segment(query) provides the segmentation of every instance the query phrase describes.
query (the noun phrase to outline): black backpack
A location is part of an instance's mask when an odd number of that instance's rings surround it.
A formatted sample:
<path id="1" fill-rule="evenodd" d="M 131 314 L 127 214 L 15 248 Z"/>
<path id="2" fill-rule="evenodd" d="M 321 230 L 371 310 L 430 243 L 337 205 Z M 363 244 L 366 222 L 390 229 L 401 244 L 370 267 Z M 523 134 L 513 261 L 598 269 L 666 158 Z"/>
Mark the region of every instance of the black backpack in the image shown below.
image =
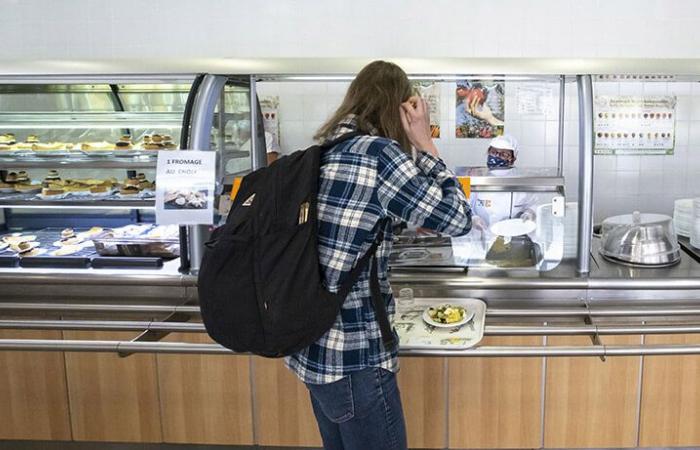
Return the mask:
<path id="1" fill-rule="evenodd" d="M 375 252 L 383 237 L 383 221 L 377 224 L 380 232 L 371 247 L 346 277 L 337 294 L 331 293 L 324 288 L 317 246 L 317 197 L 321 152 L 343 141 L 356 137 L 360 133 L 349 133 L 336 140 L 285 156 L 268 167 L 260 169 L 244 177 L 225 224 L 214 231 L 211 240 L 205 244 L 205 251 L 198 278 L 198 291 L 202 318 L 208 334 L 218 343 L 237 352 L 248 352 L 267 357 L 286 356 L 304 349 L 316 341 L 331 328 L 347 295 L 368 263 L 372 261 L 370 282 L 373 304 L 385 346 L 391 349 L 396 343 L 380 291 Z"/>

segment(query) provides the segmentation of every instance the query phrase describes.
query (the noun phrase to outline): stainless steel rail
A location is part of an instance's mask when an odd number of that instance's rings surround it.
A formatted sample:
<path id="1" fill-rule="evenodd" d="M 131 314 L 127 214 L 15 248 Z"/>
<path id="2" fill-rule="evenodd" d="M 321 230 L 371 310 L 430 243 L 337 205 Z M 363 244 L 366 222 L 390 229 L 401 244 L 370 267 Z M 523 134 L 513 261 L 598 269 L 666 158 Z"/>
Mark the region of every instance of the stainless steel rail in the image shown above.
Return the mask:
<path id="1" fill-rule="evenodd" d="M 547 346 L 486 346 L 463 350 L 400 350 L 401 356 L 442 357 L 450 356 L 469 357 L 554 357 L 616 356 L 691 355 L 700 354 L 700 345 L 651 345 L 647 346 Z M 216 344 L 114 341 L 46 340 L 16 339 L 2 339 L 0 343 L 0 351 L 40 351 L 85 352 L 144 353 L 233 355 L 233 352 Z"/>
<path id="2" fill-rule="evenodd" d="M 89 285 L 112 286 L 171 286 L 180 287 L 195 286 L 196 278 L 175 273 L 165 274 L 154 271 L 150 273 L 122 273 L 118 274 L 108 273 L 103 273 L 98 270 L 83 270 L 79 272 L 64 273 L 60 271 L 52 272 L 46 271 L 37 272 L 18 270 L 14 271 L 0 272 L 0 285 L 15 284 L 24 286 L 35 285 L 65 285 L 84 286 Z"/>
<path id="3" fill-rule="evenodd" d="M 573 317 L 590 315 L 594 316 L 611 317 L 669 316 L 685 316 L 700 315 L 700 307 L 667 307 L 663 308 L 655 307 L 636 306 L 624 307 L 594 306 L 589 309 L 576 306 L 571 307 L 553 308 L 539 307 L 530 309 L 520 308 L 489 308 L 486 313 L 488 317 L 513 317 L 528 318 Z M 146 314 L 157 313 L 181 313 L 197 315 L 201 312 L 198 306 L 115 304 L 48 303 L 0 302 L 0 311 L 21 312 L 43 311 L 48 312 L 88 312 L 142 313 Z"/>
<path id="4" fill-rule="evenodd" d="M 545 326 L 517 325 L 485 325 L 484 335 L 497 336 L 578 335 L 624 335 L 647 334 L 689 334 L 700 333 L 700 324 L 675 324 L 671 325 L 549 325 Z M 202 333 L 206 331 L 202 323 L 148 321 L 94 320 L 35 320 L 21 319 L 19 320 L 0 320 L 0 329 L 31 330 L 79 330 L 102 331 L 146 331 Z"/>

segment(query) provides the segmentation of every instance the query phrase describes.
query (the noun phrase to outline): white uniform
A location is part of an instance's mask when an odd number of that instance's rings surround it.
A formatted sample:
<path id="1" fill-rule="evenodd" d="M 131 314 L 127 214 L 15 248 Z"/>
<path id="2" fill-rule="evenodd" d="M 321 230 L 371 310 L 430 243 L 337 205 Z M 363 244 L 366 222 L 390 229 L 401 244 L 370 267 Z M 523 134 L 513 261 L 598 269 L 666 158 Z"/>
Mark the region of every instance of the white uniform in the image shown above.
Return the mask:
<path id="1" fill-rule="evenodd" d="M 472 209 L 472 213 L 482 218 L 485 222 L 487 227 L 502 220 L 517 218 L 523 211 L 528 210 L 534 211 L 537 204 L 537 198 L 533 193 L 525 192 L 473 192 L 470 197 L 470 205 Z M 489 176 L 513 176 L 517 175 L 517 168 L 499 169 L 489 171 Z"/>

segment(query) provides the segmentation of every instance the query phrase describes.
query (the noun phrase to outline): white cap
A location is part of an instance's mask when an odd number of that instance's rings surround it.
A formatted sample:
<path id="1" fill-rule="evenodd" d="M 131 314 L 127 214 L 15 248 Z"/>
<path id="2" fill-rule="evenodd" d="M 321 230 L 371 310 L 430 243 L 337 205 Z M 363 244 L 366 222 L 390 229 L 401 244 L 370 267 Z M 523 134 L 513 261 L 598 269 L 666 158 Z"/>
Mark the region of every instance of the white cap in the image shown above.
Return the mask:
<path id="1" fill-rule="evenodd" d="M 512 150 L 515 156 L 517 157 L 518 151 L 518 145 L 517 141 L 513 136 L 508 134 L 505 134 L 492 139 L 489 145 L 491 147 L 503 150 Z"/>

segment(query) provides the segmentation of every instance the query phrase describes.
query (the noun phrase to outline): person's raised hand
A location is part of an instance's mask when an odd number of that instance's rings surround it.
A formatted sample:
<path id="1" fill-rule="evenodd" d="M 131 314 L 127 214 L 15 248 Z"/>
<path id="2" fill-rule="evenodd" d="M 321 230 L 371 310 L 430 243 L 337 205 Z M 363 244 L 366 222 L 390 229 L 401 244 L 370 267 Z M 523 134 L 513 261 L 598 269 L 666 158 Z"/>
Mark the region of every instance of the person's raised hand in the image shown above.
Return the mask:
<path id="1" fill-rule="evenodd" d="M 429 153 L 434 156 L 438 156 L 438 151 L 432 140 L 430 128 L 430 122 L 429 109 L 426 101 L 418 96 L 412 96 L 405 102 L 400 105 L 400 115 L 402 124 L 410 142 L 415 148 Z"/>

